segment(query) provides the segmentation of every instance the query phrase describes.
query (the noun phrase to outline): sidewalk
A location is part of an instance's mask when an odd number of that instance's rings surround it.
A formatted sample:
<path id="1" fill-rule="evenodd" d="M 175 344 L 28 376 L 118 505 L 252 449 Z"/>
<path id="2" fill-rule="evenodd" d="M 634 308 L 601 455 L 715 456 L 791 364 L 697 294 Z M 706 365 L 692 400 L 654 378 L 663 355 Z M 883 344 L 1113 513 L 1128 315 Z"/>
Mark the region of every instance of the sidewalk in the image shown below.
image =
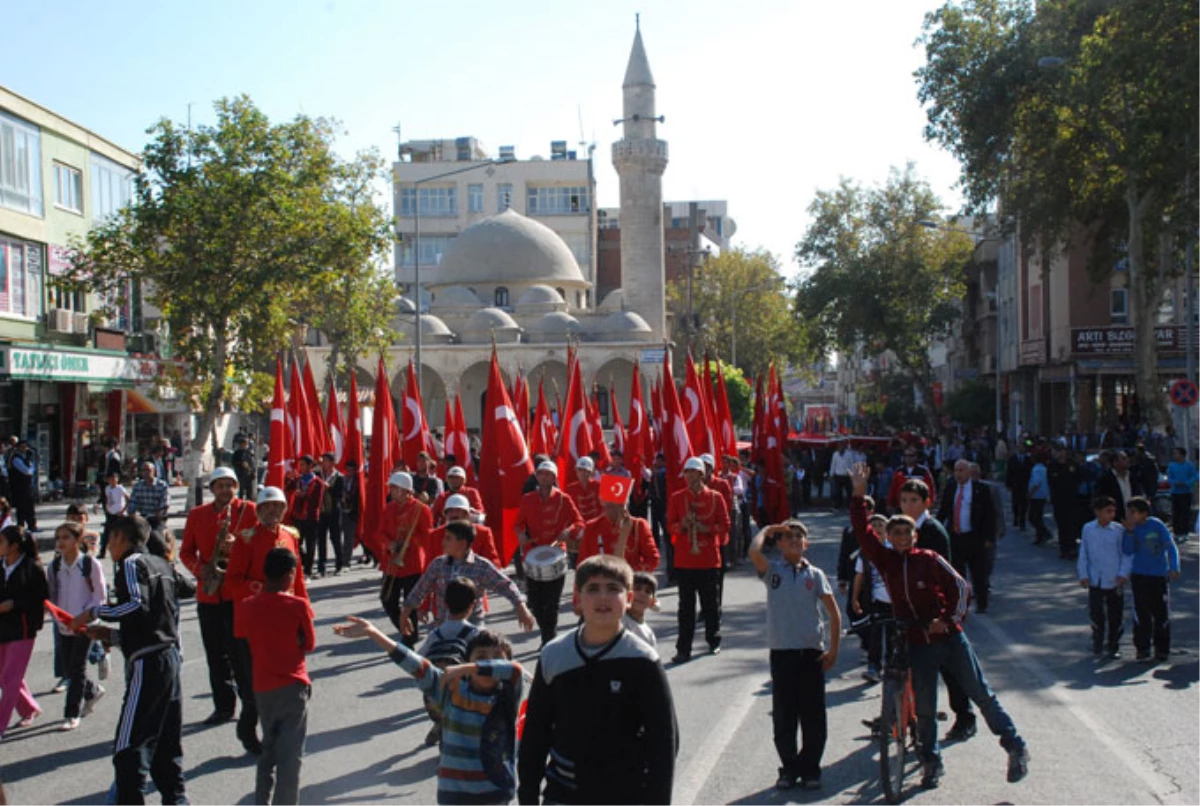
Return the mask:
<path id="1" fill-rule="evenodd" d="M 35 508 L 38 527 L 36 535 L 39 551 L 43 553 L 54 551 L 54 529 L 66 520 L 66 509 L 73 500 L 64 498 L 56 501 L 38 503 Z M 187 487 L 170 487 L 170 504 L 167 521 L 167 528 L 182 530 L 186 519 L 185 509 L 187 497 Z M 103 526 L 104 516 L 100 510 L 93 512 L 93 505 L 98 502 L 98 494 L 77 502 L 84 504 L 88 510 L 89 525 L 98 530 Z"/>

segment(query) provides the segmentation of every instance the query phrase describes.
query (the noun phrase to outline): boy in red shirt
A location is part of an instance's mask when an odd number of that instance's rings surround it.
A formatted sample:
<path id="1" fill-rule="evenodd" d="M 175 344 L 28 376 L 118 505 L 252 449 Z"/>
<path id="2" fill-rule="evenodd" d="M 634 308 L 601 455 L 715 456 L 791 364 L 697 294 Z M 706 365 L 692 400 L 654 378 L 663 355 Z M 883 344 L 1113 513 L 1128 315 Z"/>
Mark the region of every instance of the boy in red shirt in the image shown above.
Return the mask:
<path id="1" fill-rule="evenodd" d="M 311 693 L 311 682 L 306 672 L 305 655 L 315 648 L 315 636 L 312 612 L 307 601 L 286 592 L 294 583 L 298 564 L 296 556 L 289 548 L 274 548 L 267 553 L 263 569 L 266 580 L 263 592 L 241 601 L 235 613 L 235 636 L 248 640 L 253 658 L 253 687 L 262 729 L 262 753 L 258 762 L 254 803 L 293 804 L 298 802 L 299 779 L 307 727 L 307 708 Z"/>

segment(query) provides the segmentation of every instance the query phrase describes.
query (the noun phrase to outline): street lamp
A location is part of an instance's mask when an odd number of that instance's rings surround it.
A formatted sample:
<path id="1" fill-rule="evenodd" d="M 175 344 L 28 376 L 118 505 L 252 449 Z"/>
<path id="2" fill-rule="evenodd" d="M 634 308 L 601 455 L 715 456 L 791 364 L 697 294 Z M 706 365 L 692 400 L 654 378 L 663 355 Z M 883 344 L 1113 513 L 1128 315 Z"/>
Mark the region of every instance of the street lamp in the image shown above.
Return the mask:
<path id="1" fill-rule="evenodd" d="M 422 378 L 422 356 L 421 285 L 420 268 L 421 264 L 420 249 L 420 221 L 421 207 L 419 191 L 421 185 L 430 182 L 485 167 L 502 164 L 515 161 L 511 159 L 493 159 L 489 158 L 457 169 L 414 180 L 410 183 L 414 190 L 414 238 L 413 249 L 414 257 L 415 319 L 415 353 L 417 382 L 419 386 Z"/>
<path id="2" fill-rule="evenodd" d="M 995 304 L 995 353 L 994 358 L 995 380 L 995 425 L 997 438 L 1003 430 L 1003 407 L 1001 383 L 1001 352 L 1002 348 L 1001 337 L 1001 297 L 999 289 L 999 265 L 997 265 L 996 281 L 994 290 L 990 292 Z M 926 228 L 970 235 L 977 239 L 976 245 L 991 240 L 1000 240 L 979 231 L 949 226 L 931 220 L 920 220 L 919 224 Z"/>

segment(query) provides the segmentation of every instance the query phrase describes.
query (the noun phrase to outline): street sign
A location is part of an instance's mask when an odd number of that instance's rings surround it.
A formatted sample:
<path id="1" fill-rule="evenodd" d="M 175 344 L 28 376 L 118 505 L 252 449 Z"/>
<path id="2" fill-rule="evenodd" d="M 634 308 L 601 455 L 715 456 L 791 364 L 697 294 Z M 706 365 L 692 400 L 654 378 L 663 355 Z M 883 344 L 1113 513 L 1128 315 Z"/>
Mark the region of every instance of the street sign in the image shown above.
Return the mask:
<path id="1" fill-rule="evenodd" d="M 1170 395 L 1171 399 L 1174 404 L 1183 408 L 1188 408 L 1193 406 L 1197 403 L 1198 391 L 1197 385 L 1193 381 L 1186 379 L 1179 379 L 1172 383 L 1170 390 Z"/>
<path id="2" fill-rule="evenodd" d="M 665 348 L 653 348 L 651 349 L 642 349 L 639 353 L 639 362 L 642 364 L 660 364 L 664 363 L 665 355 Z"/>

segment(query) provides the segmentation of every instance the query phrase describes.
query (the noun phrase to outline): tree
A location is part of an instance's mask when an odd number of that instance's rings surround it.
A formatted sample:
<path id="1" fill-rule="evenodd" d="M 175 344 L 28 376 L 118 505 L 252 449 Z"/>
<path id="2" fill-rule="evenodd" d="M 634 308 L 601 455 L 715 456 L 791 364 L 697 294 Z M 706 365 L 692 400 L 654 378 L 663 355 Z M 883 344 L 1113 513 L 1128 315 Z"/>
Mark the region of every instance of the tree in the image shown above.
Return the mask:
<path id="1" fill-rule="evenodd" d="M 701 327 L 692 345 L 694 354 L 701 355 L 707 349 L 733 359 L 735 324 L 737 365 L 748 374 L 762 372 L 773 360 L 782 365 L 795 362 L 804 355 L 801 332 L 790 312 L 788 298 L 784 290 L 785 282 L 775 258 L 765 250 L 748 251 L 734 248 L 706 261 L 696 272 L 693 284 L 693 309 Z M 668 303 L 678 319 L 683 320 L 687 312 L 687 278 L 671 282 L 668 288 Z"/>
<path id="2" fill-rule="evenodd" d="M 714 391 L 716 387 L 716 377 L 715 372 L 719 371 L 723 375 L 726 388 L 726 392 L 731 414 L 735 427 L 747 428 L 751 425 L 752 412 L 751 407 L 752 389 L 750 384 L 740 369 L 726 362 L 718 360 L 711 364 L 714 371 L 713 379 Z"/>
<path id="3" fill-rule="evenodd" d="M 1120 261 L 1128 267 L 1136 384 L 1143 415 L 1155 426 L 1166 422 L 1165 398 L 1157 373 L 1155 326 L 1157 310 L 1167 282 L 1178 273 L 1183 242 L 1194 237 L 1200 113 L 1196 0 L 1042 0 L 953 0 L 927 16 L 922 39 L 928 61 L 915 74 L 927 113 L 926 137 L 947 147 L 960 161 L 969 207 L 978 211 L 998 200 L 1003 211 L 1023 222 L 1022 241 L 1041 245 L 1044 264 L 1051 245 L 1081 243 L 1089 248 L 1093 276 L 1106 277 Z"/>
<path id="4" fill-rule="evenodd" d="M 199 452 L 206 444 L 218 414 L 227 406 L 257 407 L 262 404 L 263 372 L 296 328 L 295 314 L 312 290 L 330 285 L 349 254 L 370 255 L 372 235 L 346 212 L 340 182 L 359 169 L 341 162 L 331 149 L 336 127 L 329 121 L 301 116 L 275 125 L 245 96 L 215 102 L 216 123 L 189 131 L 164 118 L 147 131 L 152 137 L 143 154 L 143 169 L 136 180 L 135 204 L 73 243 L 68 280 L 117 304 L 125 303 L 132 288 L 140 287 L 146 302 L 158 308 L 175 356 L 187 367 L 173 378 L 201 413 L 192 445 Z"/>
<path id="5" fill-rule="evenodd" d="M 861 343 L 873 353 L 891 352 L 900 368 L 923 390 L 925 399 L 930 401 L 933 377 L 929 351 L 935 341 L 946 337 L 960 313 L 958 305 L 965 292 L 964 270 L 972 254 L 971 238 L 961 233 L 926 228 L 920 223 L 931 218 L 942 206 L 928 184 L 917 176 L 911 163 L 903 172 L 893 169 L 884 185 L 867 188 L 843 178 L 836 189 L 819 191 L 808 210 L 812 220 L 795 252 L 800 266 L 807 271 L 796 286 L 795 315 L 805 328 L 807 341 L 820 356 L 834 349 L 849 354 Z M 930 428 L 938 429 L 931 407 L 925 407 Z"/>
<path id="6" fill-rule="evenodd" d="M 944 411 L 952 420 L 968 428 L 974 428 L 988 425 L 993 421 L 995 404 L 995 388 L 987 382 L 976 380 L 967 383 L 947 395 Z"/>

